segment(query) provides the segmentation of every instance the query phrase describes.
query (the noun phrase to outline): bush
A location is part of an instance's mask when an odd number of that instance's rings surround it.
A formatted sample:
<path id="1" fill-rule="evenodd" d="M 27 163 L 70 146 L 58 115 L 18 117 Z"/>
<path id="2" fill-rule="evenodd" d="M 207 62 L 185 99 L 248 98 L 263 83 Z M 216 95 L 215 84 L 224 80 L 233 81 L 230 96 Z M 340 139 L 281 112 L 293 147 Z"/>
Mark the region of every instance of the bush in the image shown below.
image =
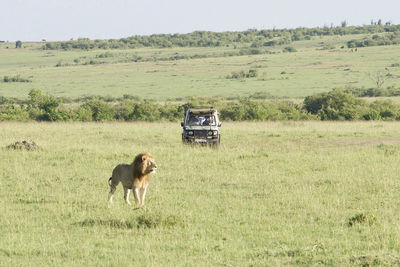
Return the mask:
<path id="1" fill-rule="evenodd" d="M 153 103 L 152 101 L 144 100 L 146 101 L 136 103 L 134 107 L 134 110 L 132 116 L 133 120 L 146 121 L 157 121 L 161 119 L 158 105 Z"/>
<path id="2" fill-rule="evenodd" d="M 350 94 L 345 93 L 343 90 L 335 89 L 327 94 L 323 94 L 306 97 L 303 103 L 305 109 L 309 112 L 313 114 L 317 114 L 323 120 L 352 120 L 363 119 L 362 115 L 366 113 L 367 107 L 366 102 L 359 99 Z"/>
<path id="3" fill-rule="evenodd" d="M 283 52 L 297 52 L 297 50 L 293 47 L 289 46 L 291 47 L 285 47 L 283 50 Z"/>
<path id="4" fill-rule="evenodd" d="M 348 93 L 349 93 L 359 97 L 375 97 L 388 96 L 386 97 L 395 96 L 400 96 L 400 88 L 396 88 L 393 86 L 385 88 L 348 88 L 343 92 Z"/>
<path id="5" fill-rule="evenodd" d="M 215 106 L 220 112 L 221 120 L 242 121 L 246 120 L 255 121 L 278 120 L 308 120 L 312 119 L 329 120 L 400 120 L 400 105 L 389 100 L 379 100 L 369 104 L 340 89 L 335 89 L 330 92 L 306 97 L 301 105 L 288 101 L 275 101 L 265 100 L 269 95 L 262 92 L 256 93 L 246 98 L 231 98 L 231 99 L 199 97 L 191 99 L 183 105 L 167 102 L 163 104 L 148 100 L 142 100 L 137 97 L 112 98 L 114 102 L 118 101 L 119 105 L 114 105 L 96 97 L 86 97 L 81 99 L 84 103 L 76 108 L 67 108 L 70 106 L 61 106 L 61 100 L 51 95 L 43 95 L 41 91 L 33 89 L 29 93 L 29 100 L 18 104 L 10 104 L 9 100 L 4 98 L 0 107 L 0 121 L 8 120 L 21 121 L 33 120 L 44 121 L 65 121 L 70 119 L 76 121 L 111 121 L 115 120 L 128 121 L 159 121 L 163 120 L 174 121 L 181 120 L 187 108 L 195 106 Z"/>
<path id="6" fill-rule="evenodd" d="M 237 72 L 232 72 L 231 75 L 227 75 L 226 78 L 229 79 L 239 79 L 250 78 L 254 78 L 258 76 L 258 70 L 256 69 L 251 69 L 247 72 L 243 71 L 244 70 Z"/>
<path id="7" fill-rule="evenodd" d="M 313 116 L 304 111 L 301 107 L 291 102 L 263 102 L 247 99 L 242 99 L 237 102 L 228 102 L 225 106 L 220 109 L 221 119 L 223 120 L 242 121 L 246 120 L 255 121 L 278 120 L 306 120 L 312 118 Z"/>
<path id="8" fill-rule="evenodd" d="M 81 121 L 85 122 L 91 121 L 93 120 L 93 116 L 91 108 L 87 106 L 80 106 L 76 111 L 75 113 L 74 111 L 72 117 L 74 121 Z"/>
<path id="9" fill-rule="evenodd" d="M 25 78 L 24 78 L 19 75 L 15 75 L 17 76 L 4 76 L 3 78 L 3 82 L 9 82 L 7 83 L 14 82 L 32 82 L 32 80 Z"/>
<path id="10" fill-rule="evenodd" d="M 33 89 L 29 92 L 28 110 L 31 117 L 33 119 L 41 121 L 64 121 L 68 119 L 66 113 L 58 109 L 58 107 L 61 103 L 61 101 L 55 97 L 50 95 L 42 95 L 41 91 Z"/>
<path id="11" fill-rule="evenodd" d="M 80 106 L 81 112 L 82 112 L 86 113 L 85 118 L 88 118 L 88 111 L 84 111 L 83 109 L 90 110 L 92 119 L 94 121 L 111 121 L 115 119 L 115 113 L 111 105 L 97 98 L 95 98 L 90 100 L 86 103 Z"/>
<path id="12" fill-rule="evenodd" d="M 371 111 L 373 111 L 380 115 L 376 116 L 380 119 L 385 120 L 394 120 L 399 119 L 400 109 L 400 107 L 390 100 L 378 100 L 370 104 Z"/>
<path id="13" fill-rule="evenodd" d="M 23 107 L 16 105 L 8 105 L 4 106 L 0 106 L 0 121 L 27 121 L 30 119 L 29 114 Z"/>

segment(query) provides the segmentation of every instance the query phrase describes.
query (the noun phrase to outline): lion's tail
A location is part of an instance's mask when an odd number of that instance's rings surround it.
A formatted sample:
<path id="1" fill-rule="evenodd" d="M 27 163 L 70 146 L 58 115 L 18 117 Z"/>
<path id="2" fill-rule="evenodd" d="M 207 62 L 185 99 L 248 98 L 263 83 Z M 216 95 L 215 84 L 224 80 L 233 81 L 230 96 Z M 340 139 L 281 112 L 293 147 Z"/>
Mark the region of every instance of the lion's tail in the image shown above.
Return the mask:
<path id="1" fill-rule="evenodd" d="M 112 177 L 110 177 L 108 181 L 109 186 L 111 186 Z"/>

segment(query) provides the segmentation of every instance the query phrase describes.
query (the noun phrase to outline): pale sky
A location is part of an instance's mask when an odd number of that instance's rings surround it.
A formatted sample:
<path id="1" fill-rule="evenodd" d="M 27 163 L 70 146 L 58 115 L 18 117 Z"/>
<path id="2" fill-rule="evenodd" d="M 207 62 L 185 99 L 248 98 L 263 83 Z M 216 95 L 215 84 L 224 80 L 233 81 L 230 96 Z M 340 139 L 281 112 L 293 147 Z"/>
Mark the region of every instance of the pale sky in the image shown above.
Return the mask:
<path id="1" fill-rule="evenodd" d="M 348 25 L 363 25 L 381 19 L 383 23 L 389 21 L 395 24 L 400 24 L 400 0 L 248 0 L 98 0 L 0 0 L 0 40 L 7 41 L 39 41 L 43 39 L 50 41 L 76 39 L 80 37 L 86 37 L 92 39 L 115 39 L 137 35 L 148 35 L 162 33 L 185 33 L 201 30 L 218 32 L 225 31 L 240 31 L 252 28 L 259 29 L 310 27 L 337 26 L 343 21 L 347 21 Z"/>

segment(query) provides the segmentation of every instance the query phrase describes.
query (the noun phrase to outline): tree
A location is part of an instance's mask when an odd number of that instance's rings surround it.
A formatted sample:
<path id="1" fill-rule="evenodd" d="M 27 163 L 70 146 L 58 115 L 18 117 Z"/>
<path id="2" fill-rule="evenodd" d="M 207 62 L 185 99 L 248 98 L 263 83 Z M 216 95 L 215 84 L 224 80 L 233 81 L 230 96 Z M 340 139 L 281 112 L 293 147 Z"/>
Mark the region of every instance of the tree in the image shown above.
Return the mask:
<path id="1" fill-rule="evenodd" d="M 386 80 L 387 80 L 393 77 L 392 73 L 391 75 L 388 69 L 386 69 L 387 73 L 385 74 L 379 71 L 377 73 L 373 74 L 369 73 L 369 75 L 370 79 L 374 81 L 377 86 L 378 90 L 379 89 L 382 87 Z"/>
<path id="2" fill-rule="evenodd" d="M 16 48 L 21 48 L 22 47 L 22 43 L 19 39 L 17 42 L 16 40 Z"/>

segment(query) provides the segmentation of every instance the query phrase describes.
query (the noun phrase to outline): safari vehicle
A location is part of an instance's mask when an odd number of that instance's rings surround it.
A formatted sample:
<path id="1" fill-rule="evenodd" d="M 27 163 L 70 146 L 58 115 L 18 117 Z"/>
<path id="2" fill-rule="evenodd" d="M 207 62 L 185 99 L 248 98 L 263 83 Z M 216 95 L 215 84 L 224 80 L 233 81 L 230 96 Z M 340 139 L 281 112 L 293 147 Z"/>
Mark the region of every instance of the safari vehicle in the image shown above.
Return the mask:
<path id="1" fill-rule="evenodd" d="M 197 108 L 190 108 L 186 110 L 184 121 L 180 123 L 183 129 L 182 136 L 182 143 L 187 144 L 191 143 L 193 144 L 197 143 L 200 144 L 218 146 L 220 143 L 220 132 L 219 127 L 222 127 L 218 117 L 218 112 L 215 108 L 211 107 L 199 107 Z"/>

